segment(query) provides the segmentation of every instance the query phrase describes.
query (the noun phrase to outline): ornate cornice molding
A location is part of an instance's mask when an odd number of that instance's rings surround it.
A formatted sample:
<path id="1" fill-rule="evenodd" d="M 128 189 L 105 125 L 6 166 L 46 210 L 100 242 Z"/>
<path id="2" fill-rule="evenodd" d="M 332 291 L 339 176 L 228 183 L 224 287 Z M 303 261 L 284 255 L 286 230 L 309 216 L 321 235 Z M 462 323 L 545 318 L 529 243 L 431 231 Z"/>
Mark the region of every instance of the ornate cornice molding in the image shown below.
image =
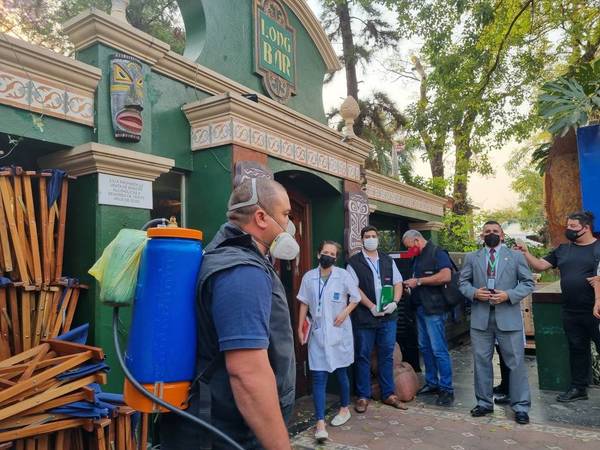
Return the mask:
<path id="1" fill-rule="evenodd" d="M 367 194 L 369 198 L 411 209 L 429 213 L 441 217 L 444 213 L 444 207 L 446 203 L 446 199 L 423 191 L 372 171 L 367 171 Z"/>
<path id="2" fill-rule="evenodd" d="M 0 103 L 92 126 L 94 122 L 94 95 L 102 70 L 56 53 L 52 51 L 3 34 L 0 43 L 0 60 L 2 64 L 0 68 Z"/>
<path id="3" fill-rule="evenodd" d="M 440 231 L 443 227 L 443 223 L 441 222 L 437 222 L 433 221 L 431 222 L 421 222 L 409 223 L 409 228 L 414 230 L 421 231 Z"/>
<path id="4" fill-rule="evenodd" d="M 56 152 L 38 159 L 39 167 L 51 167 L 65 169 L 70 175 L 79 176 L 95 173 L 102 173 L 144 180 L 154 181 L 158 176 L 169 171 L 174 165 L 174 160 L 172 159 L 92 142 L 89 142 L 68 150 Z"/>
<path id="5" fill-rule="evenodd" d="M 305 27 L 309 35 L 317 47 L 327 67 L 328 74 L 341 69 L 342 67 L 336 54 L 330 42 L 319 21 L 305 0 L 284 0 L 285 3 Z"/>
<path id="6" fill-rule="evenodd" d="M 226 144 L 238 144 L 264 153 L 354 181 L 360 181 L 360 168 L 370 149 L 370 144 L 359 139 L 352 139 L 350 143 L 346 142 L 341 138 L 341 134 L 325 125 L 300 114 L 282 105 L 275 109 L 271 105 L 249 100 L 236 93 L 229 92 L 184 105 L 183 110 L 191 126 L 191 138 L 192 150 L 200 150 Z"/>
<path id="7" fill-rule="evenodd" d="M 126 22 L 117 20 L 108 14 L 95 8 L 92 8 L 81 13 L 63 24 L 63 29 L 73 43 L 77 51 L 84 49 L 98 42 L 102 43 L 136 57 L 144 61 L 152 66 L 170 50 L 169 45 L 134 27 Z"/>

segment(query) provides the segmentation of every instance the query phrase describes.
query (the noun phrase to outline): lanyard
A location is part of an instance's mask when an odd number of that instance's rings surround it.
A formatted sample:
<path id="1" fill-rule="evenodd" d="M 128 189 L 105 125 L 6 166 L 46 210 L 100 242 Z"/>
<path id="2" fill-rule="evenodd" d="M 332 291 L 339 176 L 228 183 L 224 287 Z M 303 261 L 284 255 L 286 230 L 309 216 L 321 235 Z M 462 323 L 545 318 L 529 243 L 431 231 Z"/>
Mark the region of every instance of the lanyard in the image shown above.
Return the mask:
<path id="1" fill-rule="evenodd" d="M 322 298 L 327 284 L 331 276 L 331 272 L 325 281 L 323 281 L 321 277 L 319 271 L 318 288 L 318 298 L 317 311 L 316 316 L 319 317 L 321 316 L 322 306 Z"/>
<path id="2" fill-rule="evenodd" d="M 373 267 L 373 268 L 377 274 L 378 276 L 379 274 L 379 260 L 377 260 L 377 266 L 373 263 L 369 257 L 366 258 L 371 267 Z"/>

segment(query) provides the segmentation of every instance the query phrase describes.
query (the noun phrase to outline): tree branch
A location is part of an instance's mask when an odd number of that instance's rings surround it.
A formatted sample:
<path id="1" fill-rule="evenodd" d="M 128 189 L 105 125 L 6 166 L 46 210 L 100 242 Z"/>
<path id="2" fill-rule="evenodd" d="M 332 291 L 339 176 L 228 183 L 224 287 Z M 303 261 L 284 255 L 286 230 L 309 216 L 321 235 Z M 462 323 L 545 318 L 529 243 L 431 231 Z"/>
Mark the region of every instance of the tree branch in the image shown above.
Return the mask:
<path id="1" fill-rule="evenodd" d="M 483 81 L 477 93 L 477 96 L 480 96 L 487 87 L 490 81 L 492 75 L 498 66 L 503 48 L 511 33 L 514 26 L 523 13 L 525 12 L 532 2 L 532 0 L 527 0 L 517 14 L 513 19 L 501 42 L 499 47 L 493 64 L 491 68 L 487 71 Z"/>

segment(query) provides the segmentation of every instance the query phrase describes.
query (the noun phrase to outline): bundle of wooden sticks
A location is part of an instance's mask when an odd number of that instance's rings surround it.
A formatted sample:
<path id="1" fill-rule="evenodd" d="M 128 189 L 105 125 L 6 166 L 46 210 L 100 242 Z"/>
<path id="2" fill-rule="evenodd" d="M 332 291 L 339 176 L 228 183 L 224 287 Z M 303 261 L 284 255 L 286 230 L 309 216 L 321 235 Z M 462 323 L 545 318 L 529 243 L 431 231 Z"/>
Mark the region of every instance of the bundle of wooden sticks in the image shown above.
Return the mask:
<path id="1" fill-rule="evenodd" d="M 55 337 L 70 330 L 79 298 L 80 290 L 87 287 L 68 280 L 68 283 L 42 287 L 38 289 L 20 286 L 16 283 L 11 283 L 0 288 L 0 361 L 27 350 L 39 344 L 41 340 Z"/>
<path id="2" fill-rule="evenodd" d="M 104 384 L 106 380 L 106 366 L 102 364 L 104 357 L 103 349 L 54 339 L 49 339 L 26 351 L 0 362 L 0 448 L 13 448 L 17 450 L 134 450 L 138 448 L 135 436 L 135 427 L 132 421 L 135 411 L 125 405 L 115 405 L 109 409 L 102 408 L 108 403 L 100 401 L 98 392 L 92 387 L 94 383 Z M 142 415 L 140 449 L 145 449 L 148 423 L 148 415 Z M 87 409 L 93 409 L 93 414 L 80 414 Z"/>
<path id="3" fill-rule="evenodd" d="M 60 171 L 44 171 L 40 172 L 26 171 L 19 167 L 11 167 L 0 171 L 0 194 L 1 198 L 0 217 L 0 268 L 14 282 L 21 282 L 25 286 L 39 287 L 60 281 L 62 274 L 65 228 L 67 214 L 68 186 L 69 178 Z"/>
<path id="4" fill-rule="evenodd" d="M 82 286 L 76 280 L 63 277 L 62 273 L 67 209 L 69 177 L 62 171 L 50 170 L 40 172 L 26 171 L 19 166 L 0 169 L 0 265 L 3 275 L 0 279 L 0 361 L 36 346 L 43 339 L 52 338 L 70 330 Z"/>

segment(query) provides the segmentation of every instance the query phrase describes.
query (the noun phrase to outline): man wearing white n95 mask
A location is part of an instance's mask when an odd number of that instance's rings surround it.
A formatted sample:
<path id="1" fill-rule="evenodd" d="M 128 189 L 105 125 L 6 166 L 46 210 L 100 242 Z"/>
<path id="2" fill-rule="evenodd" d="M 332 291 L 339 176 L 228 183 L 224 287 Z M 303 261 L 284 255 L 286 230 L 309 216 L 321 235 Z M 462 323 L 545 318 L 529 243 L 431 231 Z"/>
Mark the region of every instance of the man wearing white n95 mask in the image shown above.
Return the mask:
<path id="1" fill-rule="evenodd" d="M 371 394 L 371 373 L 370 369 L 373 346 L 377 346 L 379 384 L 383 403 L 399 409 L 407 409 L 396 395 L 393 374 L 393 351 L 396 340 L 397 318 L 397 305 L 402 295 L 402 278 L 392 258 L 378 250 L 378 230 L 372 226 L 367 226 L 361 230 L 363 250 L 350 258 L 347 270 L 357 283 L 361 296 L 361 302 L 352 314 L 352 320 L 355 330 L 355 368 L 357 400 L 354 408 L 359 414 L 366 411 Z M 382 312 L 378 312 L 376 304 L 384 285 L 393 285 L 393 302 L 386 305 Z"/>

